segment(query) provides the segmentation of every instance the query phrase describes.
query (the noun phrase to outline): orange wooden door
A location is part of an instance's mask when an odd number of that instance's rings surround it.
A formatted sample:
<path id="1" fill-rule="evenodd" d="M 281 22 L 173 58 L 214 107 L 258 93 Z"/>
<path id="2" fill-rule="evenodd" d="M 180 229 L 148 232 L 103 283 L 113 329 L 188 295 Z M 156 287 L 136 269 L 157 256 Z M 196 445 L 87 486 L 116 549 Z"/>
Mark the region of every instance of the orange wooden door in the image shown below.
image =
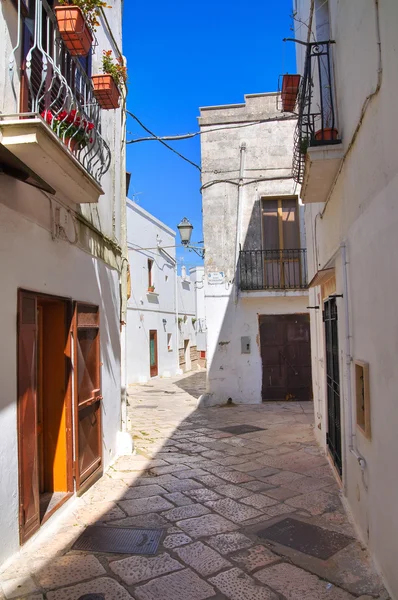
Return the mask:
<path id="1" fill-rule="evenodd" d="M 18 301 L 18 401 L 17 408 L 18 430 L 19 480 L 20 543 L 22 544 L 38 530 L 40 526 L 39 484 L 37 430 L 37 303 L 35 295 L 19 290 Z"/>
<path id="2" fill-rule="evenodd" d="M 99 476 L 102 470 L 101 388 L 100 377 L 100 344 L 99 307 L 78 302 L 75 306 L 73 325 L 74 366 L 74 424 L 76 488 L 87 487 Z"/>

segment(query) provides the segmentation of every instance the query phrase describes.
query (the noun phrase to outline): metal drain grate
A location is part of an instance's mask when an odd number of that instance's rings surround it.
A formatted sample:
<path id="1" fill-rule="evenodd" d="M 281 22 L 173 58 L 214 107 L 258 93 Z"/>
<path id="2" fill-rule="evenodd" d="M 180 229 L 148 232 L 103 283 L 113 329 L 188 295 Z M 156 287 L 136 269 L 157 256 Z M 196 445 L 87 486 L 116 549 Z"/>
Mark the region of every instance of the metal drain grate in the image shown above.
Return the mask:
<path id="1" fill-rule="evenodd" d="M 159 529 L 138 529 L 118 527 L 89 526 L 77 540 L 73 546 L 74 551 L 75 550 L 110 553 L 131 554 L 146 554 L 151 555 L 156 553 L 162 536 L 163 530 Z"/>
<path id="2" fill-rule="evenodd" d="M 264 431 L 265 429 L 263 428 L 247 424 L 243 424 L 245 425 L 237 425 L 225 427 L 220 429 L 220 431 L 237 435 L 248 433 L 250 433 L 260 431 Z"/>
<path id="3" fill-rule="evenodd" d="M 353 542 L 353 539 L 342 534 L 291 518 L 287 518 L 258 532 L 257 536 L 263 539 L 273 541 L 290 548 L 319 559 L 326 560 Z"/>

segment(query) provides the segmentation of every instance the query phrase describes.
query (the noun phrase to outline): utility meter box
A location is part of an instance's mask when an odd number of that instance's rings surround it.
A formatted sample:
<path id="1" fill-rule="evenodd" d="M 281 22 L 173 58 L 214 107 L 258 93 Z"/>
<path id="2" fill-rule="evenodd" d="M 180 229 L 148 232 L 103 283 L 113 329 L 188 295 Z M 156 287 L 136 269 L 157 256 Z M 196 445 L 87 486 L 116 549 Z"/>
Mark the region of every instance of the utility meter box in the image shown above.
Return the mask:
<path id="1" fill-rule="evenodd" d="M 244 354 L 250 354 L 251 352 L 251 338 L 248 336 L 243 336 L 245 337 L 241 337 L 241 353 Z"/>

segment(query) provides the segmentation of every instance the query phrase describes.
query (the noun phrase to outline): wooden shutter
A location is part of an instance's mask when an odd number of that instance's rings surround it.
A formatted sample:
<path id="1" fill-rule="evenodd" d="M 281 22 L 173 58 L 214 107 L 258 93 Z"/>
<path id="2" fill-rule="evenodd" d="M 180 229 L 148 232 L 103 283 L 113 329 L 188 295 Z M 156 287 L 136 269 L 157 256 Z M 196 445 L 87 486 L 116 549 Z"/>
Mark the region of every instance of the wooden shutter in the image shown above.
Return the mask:
<path id="1" fill-rule="evenodd" d="M 38 465 L 37 430 L 37 304 L 36 297 L 32 294 L 20 291 L 18 299 L 18 404 L 17 408 L 18 426 L 19 474 L 20 539 L 22 545 L 40 526 L 40 515 Z"/>
<path id="2" fill-rule="evenodd" d="M 74 378 L 74 424 L 76 489 L 80 490 L 84 484 L 84 490 L 95 481 L 102 472 L 102 437 L 101 418 L 102 402 L 100 376 L 100 346 L 99 307 L 76 302 L 72 327 L 73 331 L 74 362 L 73 366 Z"/>

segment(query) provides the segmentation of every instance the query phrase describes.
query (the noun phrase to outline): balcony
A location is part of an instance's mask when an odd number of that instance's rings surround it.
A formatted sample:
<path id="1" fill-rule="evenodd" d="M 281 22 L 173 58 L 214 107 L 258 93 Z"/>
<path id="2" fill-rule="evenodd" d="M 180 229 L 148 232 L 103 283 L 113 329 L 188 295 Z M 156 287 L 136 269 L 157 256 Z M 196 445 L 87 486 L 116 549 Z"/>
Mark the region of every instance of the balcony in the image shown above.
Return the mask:
<path id="1" fill-rule="evenodd" d="M 61 39 L 54 13 L 45 0 L 37 0 L 31 14 L 23 19 L 25 34 L 25 45 L 19 40 L 12 52 L 9 61 L 10 82 L 6 87 L 7 109 L 12 99 L 15 107 L 13 114 L 2 114 L 0 121 L 0 143 L 51 189 L 64 195 L 76 203 L 97 202 L 102 192 L 101 179 L 110 167 L 111 157 L 110 149 L 101 135 L 101 110 L 94 96 L 91 81 L 83 65 L 90 67 L 91 59 L 71 56 Z"/>
<path id="2" fill-rule="evenodd" d="M 239 276 L 239 286 L 242 291 L 251 291 L 272 290 L 276 291 L 285 290 L 304 290 L 308 288 L 307 276 L 306 249 L 284 249 L 282 250 L 254 250 L 240 251 L 238 270 Z"/>
<path id="3" fill-rule="evenodd" d="M 342 144 L 339 133 L 337 123 L 333 83 L 332 41 L 306 43 L 307 49 L 304 71 L 301 84 L 298 101 L 298 119 L 295 133 L 293 163 L 293 176 L 296 182 L 302 184 L 301 196 L 304 203 L 315 202 L 325 202 L 327 198 L 343 158 Z"/>

